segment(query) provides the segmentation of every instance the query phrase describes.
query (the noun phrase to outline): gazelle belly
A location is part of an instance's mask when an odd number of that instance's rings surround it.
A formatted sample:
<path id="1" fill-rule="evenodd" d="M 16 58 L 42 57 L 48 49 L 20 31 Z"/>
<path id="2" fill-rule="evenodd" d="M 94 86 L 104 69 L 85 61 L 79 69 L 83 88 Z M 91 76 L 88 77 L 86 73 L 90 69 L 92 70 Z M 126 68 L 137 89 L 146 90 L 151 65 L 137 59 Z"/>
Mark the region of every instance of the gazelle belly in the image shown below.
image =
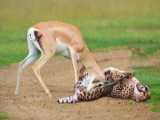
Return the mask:
<path id="1" fill-rule="evenodd" d="M 56 53 L 59 54 L 63 55 L 64 57 L 71 58 L 71 52 L 68 44 L 65 43 L 58 39 L 55 40 L 57 41 L 56 44 L 57 42 L 56 47 Z M 79 55 L 75 52 L 76 59 L 79 60 Z"/>
<path id="2" fill-rule="evenodd" d="M 57 40 L 56 44 L 57 42 L 56 47 L 56 52 L 57 54 L 61 54 L 66 57 L 69 57 L 70 59 L 70 52 L 69 47 L 66 43 L 62 42 L 59 40 Z"/>

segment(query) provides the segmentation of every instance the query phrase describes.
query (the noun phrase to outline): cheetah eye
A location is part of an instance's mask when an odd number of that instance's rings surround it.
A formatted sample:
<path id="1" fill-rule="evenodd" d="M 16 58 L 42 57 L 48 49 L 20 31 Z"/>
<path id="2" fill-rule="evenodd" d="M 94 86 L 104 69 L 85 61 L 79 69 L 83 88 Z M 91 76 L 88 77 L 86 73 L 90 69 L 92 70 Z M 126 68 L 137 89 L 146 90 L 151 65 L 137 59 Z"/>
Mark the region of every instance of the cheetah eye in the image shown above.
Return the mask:
<path id="1" fill-rule="evenodd" d="M 103 84 L 99 84 L 98 87 L 101 87 L 102 85 Z"/>

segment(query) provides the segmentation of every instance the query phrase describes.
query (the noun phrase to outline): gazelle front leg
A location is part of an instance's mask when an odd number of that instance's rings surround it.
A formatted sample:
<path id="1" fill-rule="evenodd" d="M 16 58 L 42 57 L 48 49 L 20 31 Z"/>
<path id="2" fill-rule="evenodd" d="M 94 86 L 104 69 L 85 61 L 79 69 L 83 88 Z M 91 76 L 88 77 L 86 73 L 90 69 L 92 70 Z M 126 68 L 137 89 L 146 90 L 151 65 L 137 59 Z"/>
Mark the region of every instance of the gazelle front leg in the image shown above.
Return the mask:
<path id="1" fill-rule="evenodd" d="M 45 54 L 43 52 L 41 56 L 35 64 L 34 63 L 33 70 L 34 72 L 42 87 L 51 99 L 52 96 L 49 90 L 42 79 L 40 74 L 40 70 L 45 64 L 49 59 L 50 58 L 52 57 L 53 53 L 49 53 Z"/>
<path id="2" fill-rule="evenodd" d="M 78 68 L 77 59 L 75 51 L 71 48 L 70 47 L 70 51 L 72 62 L 72 64 L 74 69 L 75 83 L 77 83 L 78 79 Z"/>

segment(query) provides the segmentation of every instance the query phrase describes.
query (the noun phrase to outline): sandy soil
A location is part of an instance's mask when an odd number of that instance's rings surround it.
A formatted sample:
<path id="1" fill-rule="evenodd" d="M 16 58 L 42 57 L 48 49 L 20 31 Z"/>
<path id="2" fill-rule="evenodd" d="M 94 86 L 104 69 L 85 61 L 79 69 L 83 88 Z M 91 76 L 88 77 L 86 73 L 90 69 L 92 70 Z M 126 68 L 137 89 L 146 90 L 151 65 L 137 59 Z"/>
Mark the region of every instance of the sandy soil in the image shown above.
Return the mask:
<path id="1" fill-rule="evenodd" d="M 37 83 L 32 71 L 30 67 L 23 73 L 20 91 L 20 95 L 15 97 L 14 92 L 16 79 L 16 75 L 17 65 L 15 64 L 6 67 L 0 68 L 0 112 L 7 112 L 9 116 L 10 120 L 70 120 L 99 120 L 97 119 L 106 120 L 160 120 L 160 113 L 154 113 L 149 110 L 151 107 L 144 103 L 136 103 L 130 100 L 124 100 L 105 97 L 99 99 L 94 101 L 75 104 L 63 104 L 61 105 L 56 102 L 57 98 L 58 97 L 66 95 L 71 95 L 73 92 L 73 85 L 74 81 L 73 72 L 71 61 L 66 59 L 57 57 L 53 57 L 46 65 L 42 71 L 42 76 L 54 97 L 50 100 L 46 95 L 38 82 Z M 130 51 L 121 50 L 119 51 L 114 51 L 106 53 L 96 53 L 95 57 L 100 65 L 104 67 L 112 66 L 127 70 L 131 70 L 131 68 L 136 62 L 130 59 L 131 53 Z M 156 61 L 151 60 L 150 62 L 143 62 L 144 65 L 151 65 Z"/>

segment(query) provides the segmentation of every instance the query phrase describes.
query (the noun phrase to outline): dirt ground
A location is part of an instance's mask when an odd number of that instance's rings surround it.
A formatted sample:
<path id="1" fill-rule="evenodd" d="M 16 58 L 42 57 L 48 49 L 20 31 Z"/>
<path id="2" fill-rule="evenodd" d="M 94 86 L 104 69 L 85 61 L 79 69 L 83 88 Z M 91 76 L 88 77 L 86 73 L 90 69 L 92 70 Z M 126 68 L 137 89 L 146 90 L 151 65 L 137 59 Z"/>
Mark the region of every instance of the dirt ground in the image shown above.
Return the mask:
<path id="1" fill-rule="evenodd" d="M 0 69 L 0 112 L 7 112 L 9 116 L 10 120 L 70 120 L 99 120 L 97 119 L 106 120 L 160 120 L 160 113 L 155 113 L 150 111 L 150 106 L 145 103 L 136 103 L 130 100 L 124 100 L 106 97 L 101 98 L 97 100 L 88 102 L 84 102 L 76 104 L 58 104 L 56 101 L 58 97 L 73 94 L 73 87 L 74 81 L 72 65 L 70 60 L 63 58 L 57 57 L 53 57 L 46 65 L 42 71 L 42 75 L 45 82 L 51 91 L 53 98 L 52 100 L 47 97 L 40 85 L 36 80 L 35 75 L 34 77 L 33 73 L 30 67 L 23 73 L 20 90 L 20 95 L 15 97 L 14 93 L 16 80 L 16 76 L 17 64 L 14 64 Z M 139 61 L 133 61 L 130 57 L 132 52 L 124 50 L 115 50 L 115 51 L 104 53 L 95 53 L 94 55 L 101 67 L 114 66 L 126 70 L 131 70 L 132 66 L 141 64 L 142 66 L 155 64 L 156 61 L 153 59 L 142 63 Z"/>

